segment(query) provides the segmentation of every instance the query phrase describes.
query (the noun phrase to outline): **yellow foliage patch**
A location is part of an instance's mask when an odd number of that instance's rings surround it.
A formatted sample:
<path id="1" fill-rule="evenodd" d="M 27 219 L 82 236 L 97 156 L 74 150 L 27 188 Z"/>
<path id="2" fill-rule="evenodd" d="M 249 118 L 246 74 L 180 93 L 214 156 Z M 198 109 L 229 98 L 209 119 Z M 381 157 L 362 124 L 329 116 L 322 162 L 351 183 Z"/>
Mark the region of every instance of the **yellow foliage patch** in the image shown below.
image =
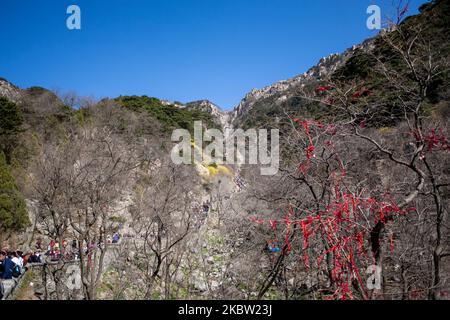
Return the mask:
<path id="1" fill-rule="evenodd" d="M 380 134 L 387 134 L 392 132 L 392 128 L 388 127 L 381 127 L 383 128 L 379 128 L 378 130 Z"/>

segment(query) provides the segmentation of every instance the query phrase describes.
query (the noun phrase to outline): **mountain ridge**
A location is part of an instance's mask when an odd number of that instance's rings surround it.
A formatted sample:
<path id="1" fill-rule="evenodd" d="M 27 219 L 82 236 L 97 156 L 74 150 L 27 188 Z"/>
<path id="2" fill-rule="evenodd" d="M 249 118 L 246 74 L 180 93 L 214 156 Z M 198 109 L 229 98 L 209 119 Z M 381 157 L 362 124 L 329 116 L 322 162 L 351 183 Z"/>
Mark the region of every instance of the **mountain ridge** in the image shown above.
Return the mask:
<path id="1" fill-rule="evenodd" d="M 169 100 L 158 99 L 163 105 L 172 106 L 183 109 L 197 110 L 208 113 L 222 125 L 222 127 L 232 128 L 245 126 L 246 119 L 254 107 L 258 108 L 258 104 L 262 101 L 271 99 L 269 104 L 280 105 L 292 98 L 296 91 L 312 83 L 317 83 L 321 81 L 326 77 L 332 74 L 342 67 L 357 53 L 367 53 L 373 50 L 376 46 L 375 42 L 381 35 L 397 30 L 395 25 L 387 29 L 382 29 L 379 34 L 367 39 L 360 43 L 356 44 L 340 53 L 333 53 L 320 59 L 317 64 L 308 69 L 307 71 L 285 80 L 281 80 L 261 88 L 255 88 L 248 92 L 232 110 L 226 111 L 216 104 L 207 99 L 203 99 L 185 103 L 169 101 Z M 20 97 L 20 93 L 24 91 L 5 79 L 0 78 L 0 94 L 14 101 Z M 443 1 L 437 1 L 433 3 L 426 4 L 421 8 L 421 12 L 425 12 L 430 11 Z M 408 20 L 420 16 L 420 14 L 414 16 L 410 16 L 403 21 L 402 24 Z"/>

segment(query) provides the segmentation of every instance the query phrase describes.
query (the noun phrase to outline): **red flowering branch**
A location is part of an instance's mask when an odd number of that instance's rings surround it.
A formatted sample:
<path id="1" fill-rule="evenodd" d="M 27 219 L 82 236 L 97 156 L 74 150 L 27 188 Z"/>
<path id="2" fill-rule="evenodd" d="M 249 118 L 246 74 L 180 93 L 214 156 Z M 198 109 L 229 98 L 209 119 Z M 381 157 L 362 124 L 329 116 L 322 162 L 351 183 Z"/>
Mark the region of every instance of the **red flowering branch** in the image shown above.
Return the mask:
<path id="1" fill-rule="evenodd" d="M 331 179 L 334 183 L 329 188 L 334 191 L 333 197 L 326 203 L 320 203 L 320 210 L 313 211 L 309 209 L 295 212 L 290 205 L 282 218 L 267 220 L 256 217 L 250 218 L 254 222 L 261 225 L 266 225 L 273 231 L 280 229 L 284 235 L 283 240 L 269 240 L 273 243 L 285 243 L 286 250 L 280 250 L 271 253 L 281 255 L 298 254 L 307 270 L 313 267 L 320 269 L 323 261 L 330 254 L 332 258 L 331 283 L 335 284 L 335 292 L 327 298 L 332 299 L 354 299 L 356 290 L 361 293 L 364 299 L 368 297 L 361 274 L 368 266 L 376 263 L 376 255 L 380 237 L 374 237 L 372 233 L 376 224 L 384 225 L 393 220 L 397 216 L 405 214 L 414 209 L 400 209 L 389 195 L 385 195 L 380 199 L 355 195 L 343 183 L 346 173 L 342 162 L 339 158 L 335 145 L 330 139 L 323 142 L 323 148 L 328 149 L 334 156 L 339 164 L 339 172 L 332 171 Z M 324 125 L 320 122 L 297 119 L 292 120 L 299 125 L 300 129 L 306 134 L 307 145 L 305 149 L 306 159 L 299 167 L 299 171 L 306 176 L 315 157 L 314 153 L 316 149 L 312 135 L 312 127 L 325 134 L 336 135 L 336 127 L 331 125 Z M 292 234 L 293 230 L 300 233 L 301 241 L 292 243 Z M 372 257 L 368 253 L 366 246 L 370 239 L 377 242 L 372 244 Z M 318 251 L 312 244 L 324 243 L 323 248 Z M 394 250 L 394 239 L 393 236 L 390 240 L 390 249 Z M 311 260 L 311 254 L 315 255 Z"/>

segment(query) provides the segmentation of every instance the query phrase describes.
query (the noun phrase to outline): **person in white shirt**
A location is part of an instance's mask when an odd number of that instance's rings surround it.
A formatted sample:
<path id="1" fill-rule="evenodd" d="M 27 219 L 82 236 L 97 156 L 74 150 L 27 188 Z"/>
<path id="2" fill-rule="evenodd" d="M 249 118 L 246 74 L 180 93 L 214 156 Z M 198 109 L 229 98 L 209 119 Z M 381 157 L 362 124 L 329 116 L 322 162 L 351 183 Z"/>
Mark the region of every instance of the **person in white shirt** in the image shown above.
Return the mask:
<path id="1" fill-rule="evenodd" d="M 15 264 L 20 266 L 20 262 L 18 257 L 17 256 L 13 256 L 13 258 L 11 259 Z"/>
<path id="2" fill-rule="evenodd" d="M 19 253 L 17 252 L 15 252 L 12 259 L 11 260 L 22 269 L 23 267 L 23 259 Z"/>

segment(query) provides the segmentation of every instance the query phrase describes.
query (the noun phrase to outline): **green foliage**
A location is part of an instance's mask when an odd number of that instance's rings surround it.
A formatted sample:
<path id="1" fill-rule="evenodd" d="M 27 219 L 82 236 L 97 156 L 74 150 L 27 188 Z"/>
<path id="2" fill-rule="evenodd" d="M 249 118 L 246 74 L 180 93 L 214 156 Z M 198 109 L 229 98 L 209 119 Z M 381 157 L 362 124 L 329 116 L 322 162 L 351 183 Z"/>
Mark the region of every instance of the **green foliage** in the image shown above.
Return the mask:
<path id="1" fill-rule="evenodd" d="M 16 104 L 3 97 L 0 97 L 0 152 L 3 152 L 6 157 L 8 163 L 12 162 L 11 161 L 11 156 L 14 149 L 17 145 L 17 139 L 16 135 L 22 131 L 22 125 L 24 120 L 23 115 L 21 111 Z"/>
<path id="2" fill-rule="evenodd" d="M 29 224 L 29 220 L 24 199 L 18 188 L 7 164 L 3 153 L 0 153 L 0 232 L 4 233 L 17 231 L 21 231 Z"/>
<path id="3" fill-rule="evenodd" d="M 115 223 L 123 224 L 127 222 L 125 221 L 127 221 L 125 217 L 117 216 L 112 216 L 108 219 L 112 222 Z"/>
<path id="4" fill-rule="evenodd" d="M 73 111 L 73 115 L 79 125 L 83 125 L 83 124 L 87 123 L 90 115 L 88 110 L 86 109 L 78 109 Z"/>
<path id="5" fill-rule="evenodd" d="M 333 77 L 338 78 L 354 79 L 358 77 L 365 78 L 370 75 L 372 69 L 376 62 L 375 58 L 359 50 L 352 56 L 342 68 L 336 71 Z"/>
<path id="6" fill-rule="evenodd" d="M 12 135 L 17 133 L 21 131 L 21 126 L 23 122 L 23 116 L 21 111 L 16 104 L 3 97 L 0 97 L 0 135 Z"/>
<path id="7" fill-rule="evenodd" d="M 418 95 L 420 91 L 415 82 L 414 75 L 401 55 L 380 36 L 374 40 L 374 49 L 370 54 L 359 50 L 339 69 L 333 75 L 333 79 L 349 83 L 358 83 L 365 88 L 371 91 L 370 97 L 353 102 L 355 106 L 360 106 L 362 110 L 368 105 L 376 105 L 377 109 L 371 110 L 371 117 L 366 121 L 366 125 L 377 127 L 393 126 L 404 117 L 403 103 L 406 101 L 414 104 L 409 94 L 394 87 L 385 81 L 385 77 L 374 67 L 377 63 L 375 57 L 384 64 L 387 69 L 400 75 L 405 86 L 416 89 Z M 425 52 L 421 52 L 420 46 L 413 46 L 409 48 L 404 48 L 404 39 L 415 39 L 420 29 L 420 39 L 426 39 L 434 59 L 450 55 L 450 46 L 447 38 L 450 31 L 450 2 L 436 0 L 425 4 L 420 8 L 421 14 L 408 17 L 398 26 L 399 32 L 395 31 L 385 35 L 390 41 L 404 50 L 408 49 L 412 55 L 426 59 Z M 448 71 L 443 70 L 439 77 L 434 78 L 427 91 L 427 102 L 434 104 L 448 100 L 447 91 L 449 76 Z M 416 73 L 423 71 L 416 68 Z"/>
<path id="8" fill-rule="evenodd" d="M 435 7 L 437 5 L 446 1 L 447 0 L 432 0 L 428 2 L 424 4 L 423 4 L 419 7 L 419 11 L 422 13 L 428 11 L 429 11 Z"/>
<path id="9" fill-rule="evenodd" d="M 50 91 L 42 87 L 36 86 L 34 86 L 27 89 L 27 93 L 32 96 L 39 96 L 45 94 L 49 94 L 53 97 L 57 99 L 56 95 L 55 95 Z"/>
<path id="10" fill-rule="evenodd" d="M 182 128 L 193 132 L 194 121 L 202 121 L 209 127 L 214 127 L 215 125 L 211 115 L 208 113 L 197 110 L 179 108 L 173 105 L 165 105 L 158 99 L 145 96 L 137 97 L 139 96 L 123 96 L 116 99 L 123 107 L 136 112 L 147 112 L 152 117 L 161 122 L 166 130 L 170 130 L 174 128 Z"/>

